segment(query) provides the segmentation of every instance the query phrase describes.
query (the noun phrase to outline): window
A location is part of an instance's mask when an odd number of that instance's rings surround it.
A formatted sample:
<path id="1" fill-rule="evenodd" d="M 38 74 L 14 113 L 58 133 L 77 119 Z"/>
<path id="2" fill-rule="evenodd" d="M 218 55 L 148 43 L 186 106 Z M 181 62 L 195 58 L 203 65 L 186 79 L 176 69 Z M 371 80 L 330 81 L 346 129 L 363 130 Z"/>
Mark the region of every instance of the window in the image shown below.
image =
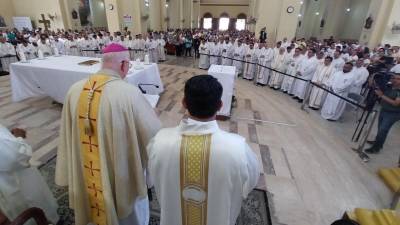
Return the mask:
<path id="1" fill-rule="evenodd" d="M 224 30 L 228 30 L 229 26 L 229 23 L 230 19 L 225 17 L 221 18 L 219 20 L 219 30 L 223 31 Z"/>
<path id="2" fill-rule="evenodd" d="M 211 29 L 212 27 L 212 18 L 204 18 L 203 21 L 203 28 L 206 29 Z"/>
<path id="3" fill-rule="evenodd" d="M 240 31 L 245 29 L 246 19 L 237 19 L 236 24 L 236 29 Z"/>

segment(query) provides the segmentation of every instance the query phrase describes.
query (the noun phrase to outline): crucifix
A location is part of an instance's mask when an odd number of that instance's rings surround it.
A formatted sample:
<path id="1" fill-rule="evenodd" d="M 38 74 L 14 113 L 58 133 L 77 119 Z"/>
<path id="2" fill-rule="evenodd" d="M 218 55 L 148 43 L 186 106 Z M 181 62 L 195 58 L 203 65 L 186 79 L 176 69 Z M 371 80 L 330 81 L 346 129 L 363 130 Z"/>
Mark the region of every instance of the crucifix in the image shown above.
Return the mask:
<path id="1" fill-rule="evenodd" d="M 47 29 L 50 28 L 50 20 L 46 20 L 45 17 L 45 15 L 43 14 L 41 14 L 42 19 L 37 22 L 42 23 L 43 23 L 45 30 L 49 30 Z"/>

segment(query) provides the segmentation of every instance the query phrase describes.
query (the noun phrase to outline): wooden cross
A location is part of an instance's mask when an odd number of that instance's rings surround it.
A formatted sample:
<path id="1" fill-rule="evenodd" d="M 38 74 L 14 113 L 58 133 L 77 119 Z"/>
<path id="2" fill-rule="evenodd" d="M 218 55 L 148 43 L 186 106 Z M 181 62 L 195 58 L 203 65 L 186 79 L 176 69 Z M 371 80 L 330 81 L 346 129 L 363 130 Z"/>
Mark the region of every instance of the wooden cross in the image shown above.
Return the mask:
<path id="1" fill-rule="evenodd" d="M 96 198 L 97 198 L 97 193 L 102 193 L 102 190 L 97 188 L 95 184 L 96 183 L 92 183 L 92 186 L 88 186 L 88 190 L 89 189 L 93 190 Z"/>
<path id="2" fill-rule="evenodd" d="M 96 209 L 97 211 L 97 216 L 100 216 L 100 211 L 104 212 L 104 210 L 103 210 L 99 207 L 98 203 L 95 203 L 95 206 L 90 207 L 93 209 Z"/>
<path id="3" fill-rule="evenodd" d="M 90 161 L 90 166 L 84 165 L 84 168 L 88 169 L 90 172 L 92 177 L 93 175 L 94 177 L 94 172 L 97 171 L 95 172 L 100 172 L 100 169 L 97 169 L 93 168 L 93 163 L 94 162 Z"/>
<path id="4" fill-rule="evenodd" d="M 87 145 L 89 145 L 89 148 L 90 152 L 93 152 L 92 146 L 95 146 L 93 147 L 98 148 L 98 145 L 94 144 L 92 144 L 91 136 L 89 136 L 89 142 L 82 142 L 82 144 Z"/>
<path id="5" fill-rule="evenodd" d="M 43 14 L 41 14 L 42 19 L 37 22 L 42 23 L 43 23 L 43 24 L 45 28 L 45 30 L 49 30 L 47 29 L 52 27 L 50 25 L 50 20 L 46 20 L 45 17 L 45 15 Z"/>

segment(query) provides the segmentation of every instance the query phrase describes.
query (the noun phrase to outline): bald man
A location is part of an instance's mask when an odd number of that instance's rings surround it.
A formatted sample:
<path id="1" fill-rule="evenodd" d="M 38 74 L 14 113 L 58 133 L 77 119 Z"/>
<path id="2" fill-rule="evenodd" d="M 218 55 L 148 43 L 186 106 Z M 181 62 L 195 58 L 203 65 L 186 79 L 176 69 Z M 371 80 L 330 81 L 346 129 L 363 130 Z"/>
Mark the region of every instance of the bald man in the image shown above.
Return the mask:
<path id="1" fill-rule="evenodd" d="M 58 150 L 56 173 L 56 183 L 61 186 L 69 186 L 70 202 L 71 206 L 75 211 L 75 224 L 82 224 L 94 223 L 100 225 L 147 225 L 149 221 L 149 204 L 147 196 L 146 179 L 147 156 L 145 147 L 160 128 L 161 124 L 152 108 L 137 87 L 131 85 L 124 81 L 130 67 L 129 52 L 126 48 L 118 44 L 109 44 L 103 51 L 102 69 L 88 78 L 78 82 L 71 87 L 66 97 L 62 114 L 62 121 L 60 133 L 60 144 Z"/>

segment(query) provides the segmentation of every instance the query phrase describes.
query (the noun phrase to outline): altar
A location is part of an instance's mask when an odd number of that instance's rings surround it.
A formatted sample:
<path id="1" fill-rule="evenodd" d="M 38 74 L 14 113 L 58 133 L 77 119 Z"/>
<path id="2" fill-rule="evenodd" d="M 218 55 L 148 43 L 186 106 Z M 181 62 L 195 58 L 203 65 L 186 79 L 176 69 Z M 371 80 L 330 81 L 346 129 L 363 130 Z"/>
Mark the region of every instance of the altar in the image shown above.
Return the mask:
<path id="1" fill-rule="evenodd" d="M 208 71 L 208 74 L 216 78 L 221 84 L 223 88 L 222 100 L 223 104 L 223 105 L 221 109 L 218 113 L 217 115 L 220 116 L 228 118 L 231 116 L 232 100 L 234 94 L 234 90 L 236 75 L 235 67 L 234 66 L 212 65 L 211 66 Z"/>
<path id="2" fill-rule="evenodd" d="M 42 60 L 38 59 L 33 59 L 26 63 L 20 62 L 14 63 L 10 65 L 10 74 L 12 93 L 12 100 L 15 102 L 23 100 L 30 97 L 49 96 L 57 102 L 62 103 L 70 87 L 78 81 L 86 78 L 100 70 L 101 67 L 100 58 L 94 58 L 74 56 L 61 56 L 57 57 L 51 56 Z M 147 95 L 153 95 L 146 97 L 154 108 L 158 100 L 158 97 L 164 90 L 157 64 L 153 63 L 154 64 L 146 65 L 141 69 L 131 68 L 125 79 L 129 83 L 139 87 L 146 92 Z M 89 60 L 95 60 L 100 62 L 92 65 L 79 65 L 79 63 Z"/>

